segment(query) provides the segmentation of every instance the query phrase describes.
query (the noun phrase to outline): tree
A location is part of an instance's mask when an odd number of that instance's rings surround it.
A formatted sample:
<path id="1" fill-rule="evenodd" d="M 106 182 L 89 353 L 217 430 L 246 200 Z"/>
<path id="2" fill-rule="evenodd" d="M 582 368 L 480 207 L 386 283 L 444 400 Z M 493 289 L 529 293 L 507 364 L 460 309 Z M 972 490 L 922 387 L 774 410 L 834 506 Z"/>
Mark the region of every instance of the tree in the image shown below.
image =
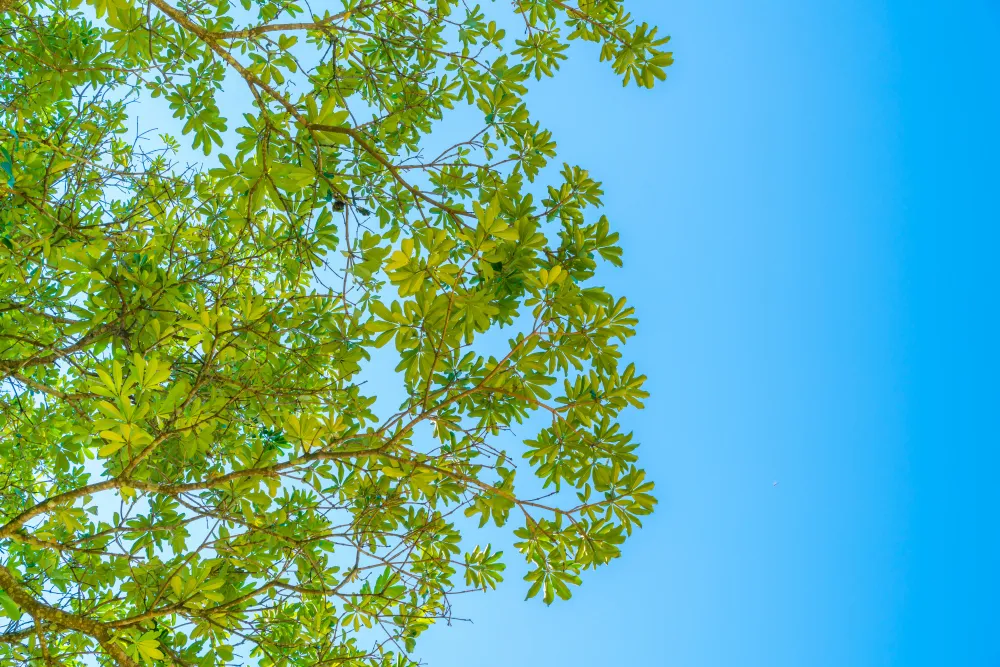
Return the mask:
<path id="1" fill-rule="evenodd" d="M 635 330 L 633 310 L 593 281 L 600 262 L 621 265 L 617 236 L 599 209 L 602 187 L 576 165 L 552 170 L 556 142 L 530 116 L 523 99 L 529 82 L 552 76 L 573 40 L 593 42 L 623 82 L 650 88 L 672 61 L 655 29 L 634 21 L 617 0 L 518 0 L 492 17 L 458 0 L 344 0 L 330 11 L 293 0 L 185 0 L 4 0 L 0 43 L 0 541 L 1 663 L 6 665 L 409 666 L 416 636 L 450 612 L 453 594 L 494 587 L 505 571 L 501 552 L 477 542 L 475 525 L 509 526 L 528 566 L 527 597 L 567 598 L 583 571 L 609 562 L 655 502 L 619 413 L 644 399 L 643 378 L 618 348 Z M 481 127 L 469 138 L 429 153 L 447 119 L 474 116 Z M 391 380 L 406 399 L 394 414 L 376 415 L 375 398 Z M 397 377 L 366 381 L 366 369 L 378 355 L 395 355 Z M 179 137 L 149 132 L 166 108 L 184 125 Z M 182 141 L 205 154 L 203 162 L 184 166 Z M 511 433 L 521 423 L 536 427 L 528 438 Z M 495 21 L 516 25 L 516 40 Z"/>

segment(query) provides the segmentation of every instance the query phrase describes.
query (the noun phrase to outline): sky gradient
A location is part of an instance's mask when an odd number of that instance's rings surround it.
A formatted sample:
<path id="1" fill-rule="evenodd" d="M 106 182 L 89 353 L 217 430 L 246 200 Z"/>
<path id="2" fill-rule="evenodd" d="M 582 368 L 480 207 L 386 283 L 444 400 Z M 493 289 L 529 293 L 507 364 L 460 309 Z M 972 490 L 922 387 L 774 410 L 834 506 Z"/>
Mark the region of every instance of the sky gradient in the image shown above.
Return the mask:
<path id="1" fill-rule="evenodd" d="M 623 88 L 591 48 L 580 47 L 556 79 L 531 94 L 532 110 L 559 142 L 560 158 L 586 167 L 605 185 L 607 212 L 622 235 L 626 268 L 601 275 L 612 290 L 628 296 L 642 320 L 626 353 L 650 377 L 647 409 L 624 419 L 642 443 L 641 460 L 658 485 L 659 508 L 612 566 L 590 574 L 569 603 L 526 602 L 516 566 L 499 592 L 460 599 L 455 613 L 475 621 L 431 629 L 417 650 L 432 667 L 663 665 L 682 667 L 1000 666 L 996 455 L 1000 428 L 996 250 L 1000 97 L 997 86 L 1000 5 L 985 1 L 633 1 L 631 12 L 672 35 L 676 61 L 667 82 L 651 92 Z"/>
<path id="2" fill-rule="evenodd" d="M 590 44 L 578 47 L 557 77 L 534 89 L 529 99 L 535 117 L 556 135 L 560 160 L 582 165 L 605 184 L 607 213 L 623 239 L 625 269 L 603 268 L 598 279 L 636 306 L 641 325 L 625 352 L 649 377 L 647 410 L 626 412 L 624 423 L 642 443 L 641 462 L 658 485 L 659 509 L 625 546 L 623 559 L 587 576 L 569 603 L 524 602 L 523 565 L 498 530 L 488 536 L 508 551 L 508 580 L 495 592 L 458 598 L 454 612 L 475 622 L 433 627 L 419 641 L 416 654 L 431 667 L 661 667 L 994 667 L 1000 664 L 1000 539 L 997 535 L 1000 389 L 997 247 L 1000 95 L 997 84 L 1000 5 L 986 0 L 799 0 L 632 0 L 630 11 L 671 35 L 676 64 L 655 91 L 624 89 Z M 442 131 L 461 136 L 478 117 L 458 115 Z M 401 400 L 388 381 L 379 401 L 392 408 Z M 229 87 L 235 109 L 244 88 Z M 391 362 L 371 371 L 391 375 Z M 163 130 L 174 121 L 156 116 Z"/>

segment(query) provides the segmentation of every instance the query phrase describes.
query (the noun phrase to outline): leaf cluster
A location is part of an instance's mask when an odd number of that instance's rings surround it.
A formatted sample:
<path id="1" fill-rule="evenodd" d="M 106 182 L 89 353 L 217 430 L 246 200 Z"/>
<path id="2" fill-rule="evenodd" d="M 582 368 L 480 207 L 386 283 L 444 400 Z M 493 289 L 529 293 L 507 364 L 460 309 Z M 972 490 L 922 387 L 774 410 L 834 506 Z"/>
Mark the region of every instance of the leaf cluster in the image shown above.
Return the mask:
<path id="1" fill-rule="evenodd" d="M 503 553 L 476 541 L 474 524 L 509 527 L 527 564 L 527 597 L 568 598 L 584 571 L 609 562 L 656 502 L 620 415 L 645 400 L 644 375 L 622 359 L 621 345 L 636 332 L 633 308 L 595 282 L 602 264 L 621 265 L 619 238 L 600 209 L 602 187 L 577 165 L 556 170 L 554 137 L 531 118 L 524 98 L 531 80 L 552 76 L 574 40 L 593 42 L 623 82 L 650 88 L 672 61 L 655 30 L 632 19 L 619 0 L 520 0 L 490 11 L 455 0 L 344 0 L 325 12 L 291 0 L 87 0 L 14 0 L 0 17 L 0 407 L 0 611 L 0 664 L 94 665 L 411 667 L 416 638 L 436 621 L 450 618 L 456 593 L 496 588 L 506 570 Z M 398 411 L 380 415 L 366 370 L 380 354 L 396 359 Z M 430 155 L 432 131 L 457 112 L 482 116 L 475 134 Z M 149 108 L 177 119 L 179 137 L 134 129 Z M 202 165 L 182 166 L 188 149 L 207 155 Z"/>

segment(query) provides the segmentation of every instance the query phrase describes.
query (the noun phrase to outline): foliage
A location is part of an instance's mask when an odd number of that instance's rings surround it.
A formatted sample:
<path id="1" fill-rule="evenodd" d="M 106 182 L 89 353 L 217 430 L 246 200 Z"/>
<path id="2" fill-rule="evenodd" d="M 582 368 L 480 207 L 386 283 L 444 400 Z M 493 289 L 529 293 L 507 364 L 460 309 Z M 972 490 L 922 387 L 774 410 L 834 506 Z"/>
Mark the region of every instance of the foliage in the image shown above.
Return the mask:
<path id="1" fill-rule="evenodd" d="M 602 188 L 581 168 L 568 165 L 547 183 L 556 142 L 529 114 L 523 98 L 530 80 L 552 76 L 573 40 L 592 42 L 625 84 L 651 87 L 672 61 L 655 29 L 636 23 L 617 0 L 521 0 L 484 9 L 453 0 L 342 0 L 334 12 L 290 0 L 187 0 L 3 0 L 0 24 L 0 340 L 0 609 L 9 621 L 0 635 L 0 664 L 113 665 L 409 666 L 416 636 L 451 612 L 451 595 L 495 586 L 505 572 L 501 553 L 459 532 L 469 524 L 510 525 L 527 565 L 527 597 L 566 598 L 584 570 L 609 562 L 655 501 L 618 414 L 644 399 L 643 376 L 621 360 L 619 345 L 635 331 L 633 310 L 593 282 L 599 263 L 621 264 L 617 235 L 600 215 Z M 375 414 L 377 388 L 364 381 L 372 358 L 394 351 L 406 400 L 394 415 Z M 472 108 L 481 126 L 472 136 L 425 158 L 433 130 Z M 179 136 L 135 134 L 137 111 L 167 108 L 184 127 Z M 514 455 L 501 449 L 512 428 L 545 417 Z M 181 141 L 209 156 L 201 167 L 180 166 Z M 518 26 L 515 40 L 496 21 Z"/>

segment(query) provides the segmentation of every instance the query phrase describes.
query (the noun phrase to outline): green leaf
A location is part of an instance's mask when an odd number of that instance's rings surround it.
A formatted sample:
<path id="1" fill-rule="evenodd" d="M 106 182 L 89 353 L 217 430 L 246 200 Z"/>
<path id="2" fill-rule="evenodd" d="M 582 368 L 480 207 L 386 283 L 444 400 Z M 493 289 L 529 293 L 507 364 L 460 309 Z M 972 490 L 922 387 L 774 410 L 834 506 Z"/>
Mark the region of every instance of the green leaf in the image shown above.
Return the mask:
<path id="1" fill-rule="evenodd" d="M 0 591 L 0 607 L 8 618 L 15 622 L 20 619 L 23 614 L 23 612 L 19 606 L 4 592 Z"/>

